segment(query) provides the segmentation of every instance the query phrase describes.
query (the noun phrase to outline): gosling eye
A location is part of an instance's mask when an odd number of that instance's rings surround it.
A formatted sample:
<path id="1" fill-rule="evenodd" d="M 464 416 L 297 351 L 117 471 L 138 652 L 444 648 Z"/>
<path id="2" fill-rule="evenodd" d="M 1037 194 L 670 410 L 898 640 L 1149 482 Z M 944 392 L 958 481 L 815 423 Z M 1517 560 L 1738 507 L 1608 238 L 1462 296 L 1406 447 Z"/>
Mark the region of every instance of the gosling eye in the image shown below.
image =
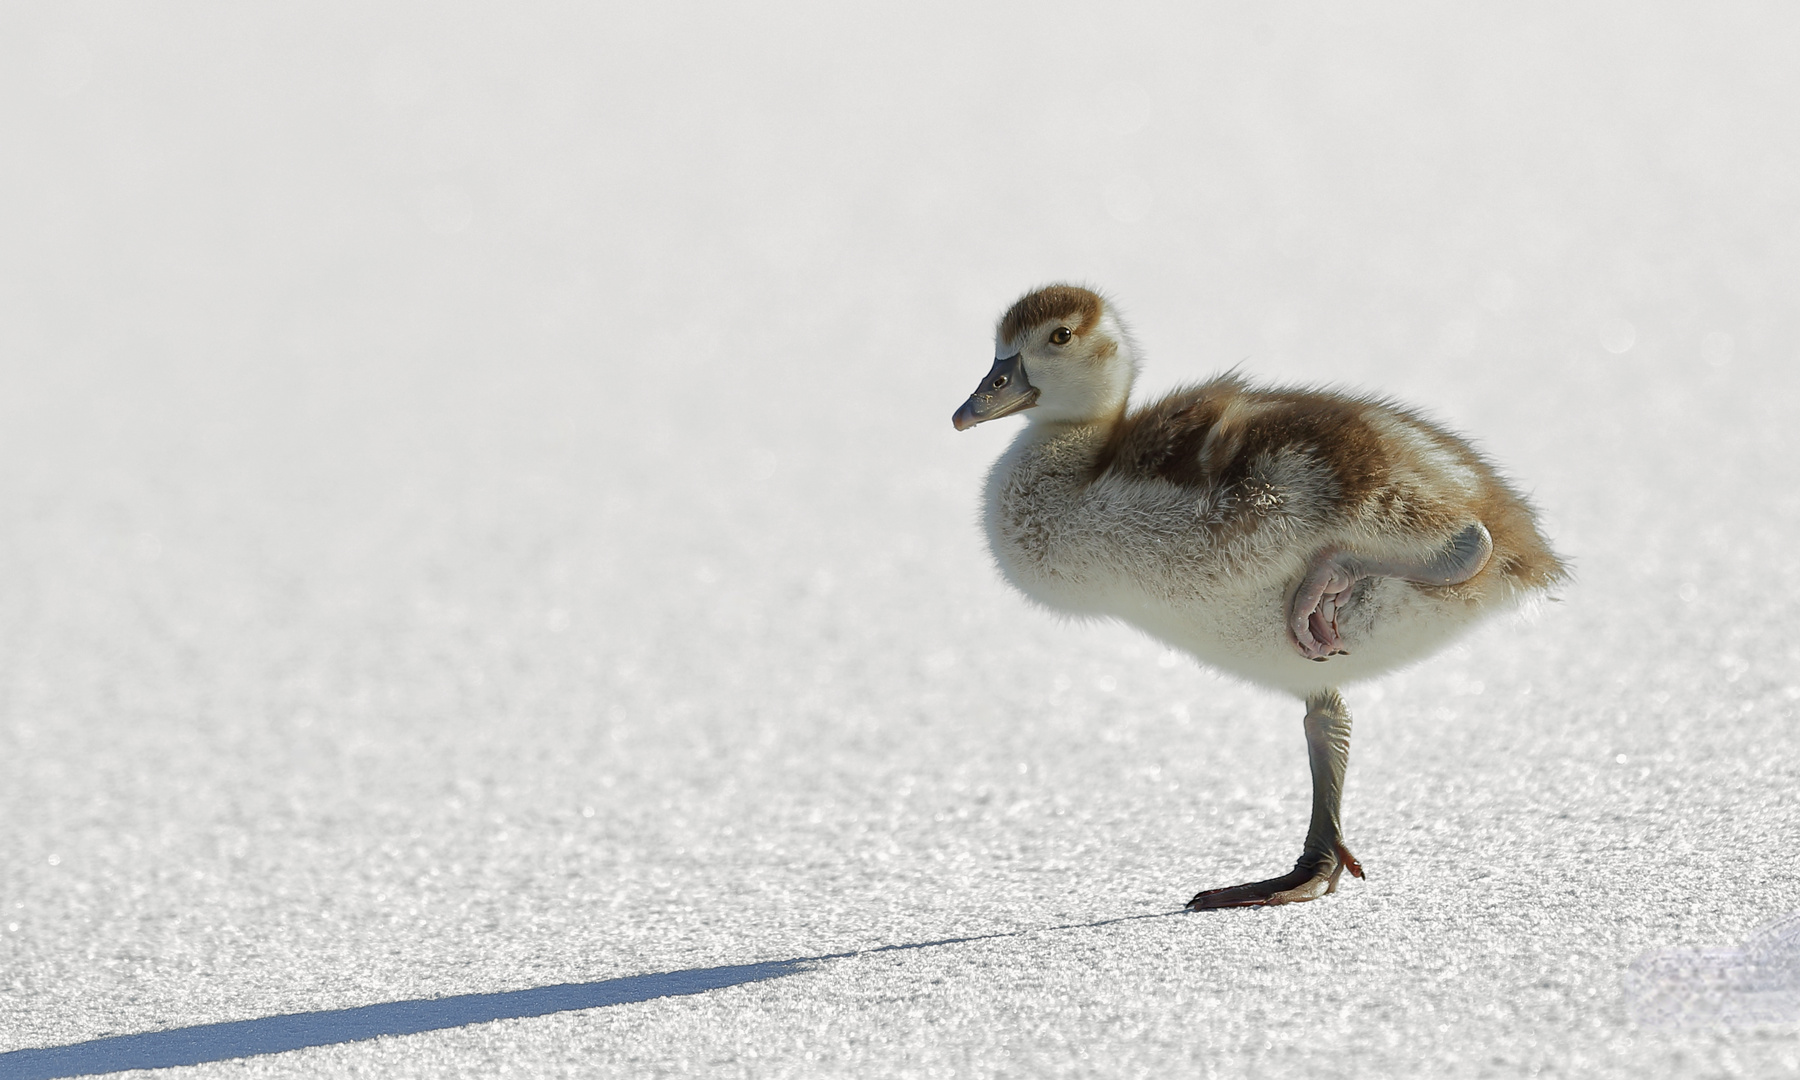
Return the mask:
<path id="1" fill-rule="evenodd" d="M 1072 338 L 1072 333 L 1068 327 L 1060 327 L 1051 334 L 1049 339 L 1051 343 L 1058 346 L 1067 344 Z"/>

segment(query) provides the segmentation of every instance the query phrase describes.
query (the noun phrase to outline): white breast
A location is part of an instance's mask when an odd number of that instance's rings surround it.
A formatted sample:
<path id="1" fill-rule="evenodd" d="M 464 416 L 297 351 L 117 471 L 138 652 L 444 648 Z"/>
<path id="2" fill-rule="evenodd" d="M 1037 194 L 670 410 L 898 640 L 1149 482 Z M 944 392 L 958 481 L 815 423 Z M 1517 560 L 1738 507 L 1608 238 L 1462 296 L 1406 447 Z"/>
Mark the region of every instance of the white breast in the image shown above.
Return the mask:
<path id="1" fill-rule="evenodd" d="M 1032 600 L 1068 615 L 1118 618 L 1230 675 L 1302 695 L 1377 675 L 1430 653 L 1472 617 L 1401 581 L 1371 578 L 1344 632 L 1351 653 L 1320 663 L 1304 659 L 1287 636 L 1286 606 L 1308 560 L 1328 539 L 1273 508 L 1251 528 L 1219 530 L 1224 512 L 1242 515 L 1242 508 L 1222 507 L 1214 496 L 1154 479 L 1086 478 L 1094 450 L 1070 432 L 1052 438 L 1028 428 L 995 465 L 988 478 L 986 525 L 993 554 L 1005 578 Z"/>

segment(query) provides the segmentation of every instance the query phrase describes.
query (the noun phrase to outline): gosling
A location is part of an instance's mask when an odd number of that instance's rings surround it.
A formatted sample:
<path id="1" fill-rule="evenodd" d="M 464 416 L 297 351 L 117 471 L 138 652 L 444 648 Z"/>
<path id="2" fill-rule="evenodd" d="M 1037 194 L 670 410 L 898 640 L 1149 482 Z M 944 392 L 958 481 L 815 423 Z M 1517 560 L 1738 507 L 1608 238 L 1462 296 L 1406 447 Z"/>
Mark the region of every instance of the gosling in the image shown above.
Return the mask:
<path id="1" fill-rule="evenodd" d="M 1339 689 L 1430 655 L 1479 620 L 1546 593 L 1567 578 L 1565 567 L 1539 530 L 1534 510 L 1469 443 L 1390 400 L 1314 389 L 1259 386 L 1229 373 L 1133 410 L 1128 401 L 1138 362 L 1131 336 L 1107 299 L 1090 289 L 1058 284 L 1025 294 L 999 320 L 992 370 L 952 418 L 957 430 L 1023 412 L 1028 422 L 988 474 L 984 525 L 1003 576 L 1027 597 L 1061 613 L 1119 619 L 1223 672 L 1303 699 L 1313 793 L 1310 826 L 1294 869 L 1276 878 L 1198 892 L 1186 905 L 1192 910 L 1293 903 L 1333 893 L 1343 872 L 1365 876 L 1343 838 L 1339 812 L 1352 723 Z"/>

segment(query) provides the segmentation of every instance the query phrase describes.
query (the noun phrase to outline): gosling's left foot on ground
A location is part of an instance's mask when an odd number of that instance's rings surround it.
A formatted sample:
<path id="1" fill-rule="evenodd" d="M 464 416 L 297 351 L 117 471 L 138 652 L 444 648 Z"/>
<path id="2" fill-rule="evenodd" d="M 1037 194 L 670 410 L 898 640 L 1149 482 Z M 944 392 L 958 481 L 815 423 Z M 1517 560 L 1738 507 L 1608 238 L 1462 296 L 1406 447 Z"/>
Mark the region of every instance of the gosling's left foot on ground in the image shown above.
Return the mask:
<path id="1" fill-rule="evenodd" d="M 1276 878 L 1229 887 L 1205 890 L 1195 895 L 1186 905 L 1189 910 L 1207 910 L 1231 907 L 1270 906 L 1306 901 L 1335 892 L 1341 875 L 1347 870 L 1356 878 L 1365 878 L 1363 868 L 1353 854 L 1341 844 L 1337 844 L 1333 858 L 1321 859 L 1303 857 L 1292 872 Z"/>

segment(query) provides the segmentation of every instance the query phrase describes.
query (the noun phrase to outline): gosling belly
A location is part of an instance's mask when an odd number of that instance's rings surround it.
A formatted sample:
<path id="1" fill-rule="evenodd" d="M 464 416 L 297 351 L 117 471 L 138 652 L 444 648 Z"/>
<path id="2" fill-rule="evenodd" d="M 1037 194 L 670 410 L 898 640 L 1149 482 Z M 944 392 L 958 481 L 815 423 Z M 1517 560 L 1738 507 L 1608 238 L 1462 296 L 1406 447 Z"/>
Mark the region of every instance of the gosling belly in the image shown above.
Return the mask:
<path id="1" fill-rule="evenodd" d="M 1421 659 L 1447 645 L 1479 619 L 1478 610 L 1441 590 L 1427 590 L 1395 579 L 1369 579 L 1362 583 L 1353 601 L 1338 617 L 1346 653 L 1317 662 L 1301 655 L 1285 627 L 1291 587 L 1287 582 L 1225 584 L 1201 596 L 1173 596 L 1146 591 L 1131 579 L 1102 582 L 1043 581 L 1025 591 L 1041 604 L 1071 615 L 1115 618 L 1227 675 L 1303 697 L 1381 675 Z"/>

